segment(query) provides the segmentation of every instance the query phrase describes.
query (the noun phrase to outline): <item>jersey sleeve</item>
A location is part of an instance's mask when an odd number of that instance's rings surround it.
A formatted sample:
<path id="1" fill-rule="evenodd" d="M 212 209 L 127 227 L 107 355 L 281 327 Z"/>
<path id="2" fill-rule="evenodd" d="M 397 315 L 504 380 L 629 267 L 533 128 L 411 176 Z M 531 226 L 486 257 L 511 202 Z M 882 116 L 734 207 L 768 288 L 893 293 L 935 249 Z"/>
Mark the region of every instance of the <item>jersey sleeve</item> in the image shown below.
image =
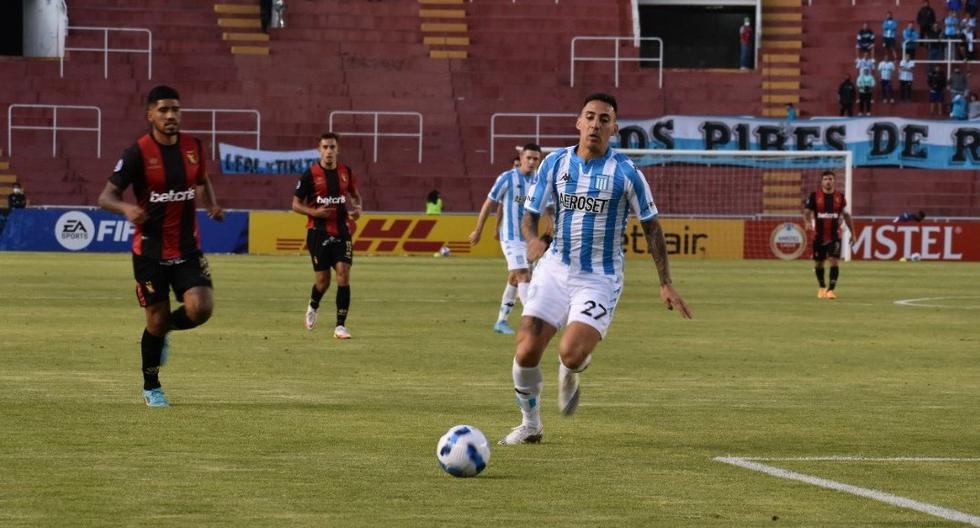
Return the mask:
<path id="1" fill-rule="evenodd" d="M 195 178 L 195 183 L 198 185 L 204 185 L 208 179 L 207 164 L 203 159 L 199 159 L 200 163 L 198 165 L 198 172 Z M 197 144 L 199 157 L 203 158 L 204 152 L 203 144 L 201 140 L 197 138 L 194 138 Z"/>
<path id="2" fill-rule="evenodd" d="M 303 174 L 297 183 L 294 196 L 304 201 L 311 195 L 313 190 L 312 175 L 308 168 Z"/>
<path id="3" fill-rule="evenodd" d="M 355 174 L 348 168 L 349 179 L 348 184 L 348 193 L 353 194 L 358 192 L 357 180 Z"/>
<path id="4" fill-rule="evenodd" d="M 509 176 L 510 172 L 504 172 L 498 176 L 488 195 L 488 199 L 498 203 L 503 201 L 508 190 L 510 182 Z"/>
<path id="5" fill-rule="evenodd" d="M 121 157 L 117 162 L 109 179 L 109 181 L 122 190 L 124 190 L 134 183 L 143 171 L 142 160 L 138 145 L 134 144 L 123 152 Z"/>
<path id="6" fill-rule="evenodd" d="M 652 192 L 645 178 L 642 173 L 634 167 L 625 168 L 626 182 L 624 188 L 631 212 L 642 222 L 648 221 L 654 218 L 658 215 L 658 210 L 653 199 Z"/>
<path id="7" fill-rule="evenodd" d="M 841 195 L 841 210 L 843 211 L 847 206 L 847 201 L 846 196 L 843 195 L 843 192 Z"/>
<path id="8" fill-rule="evenodd" d="M 542 211 L 548 207 L 554 207 L 555 203 L 555 188 L 556 174 L 558 167 L 559 151 L 555 151 L 547 156 L 540 166 L 537 174 L 529 190 L 527 198 L 525 200 L 525 210 L 540 215 Z"/>
<path id="9" fill-rule="evenodd" d="M 815 193 L 811 193 L 808 197 L 804 203 L 804 208 L 811 211 L 816 211 Z"/>

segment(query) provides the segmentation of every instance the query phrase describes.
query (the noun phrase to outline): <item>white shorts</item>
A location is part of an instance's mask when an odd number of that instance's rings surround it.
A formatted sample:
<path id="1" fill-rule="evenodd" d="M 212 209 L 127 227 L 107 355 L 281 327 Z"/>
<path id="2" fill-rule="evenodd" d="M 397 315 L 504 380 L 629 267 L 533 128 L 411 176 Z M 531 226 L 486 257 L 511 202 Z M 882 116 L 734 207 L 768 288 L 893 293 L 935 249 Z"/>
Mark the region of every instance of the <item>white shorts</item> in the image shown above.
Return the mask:
<path id="1" fill-rule="evenodd" d="M 522 241 L 513 241 L 501 240 L 500 243 L 502 251 L 507 261 L 508 271 L 525 269 L 529 269 L 529 264 L 526 255 L 526 243 Z"/>
<path id="2" fill-rule="evenodd" d="M 612 320 L 615 308 L 622 290 L 622 276 L 611 276 L 600 274 L 574 272 L 561 262 L 561 258 L 547 251 L 545 256 L 537 262 L 529 286 L 522 316 L 536 317 L 559 329 L 573 322 L 584 323 L 596 329 L 604 339 Z"/>

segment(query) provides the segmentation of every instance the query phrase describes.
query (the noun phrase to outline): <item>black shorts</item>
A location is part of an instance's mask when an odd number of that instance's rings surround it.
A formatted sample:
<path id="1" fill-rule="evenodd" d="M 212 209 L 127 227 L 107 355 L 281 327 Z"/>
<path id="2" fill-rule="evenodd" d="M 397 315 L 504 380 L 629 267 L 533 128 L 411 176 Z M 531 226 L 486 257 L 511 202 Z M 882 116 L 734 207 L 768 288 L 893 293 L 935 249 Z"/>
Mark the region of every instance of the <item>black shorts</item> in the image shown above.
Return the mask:
<path id="1" fill-rule="evenodd" d="M 313 265 L 314 271 L 325 271 L 334 267 L 337 262 L 352 264 L 352 240 L 334 237 L 321 230 L 309 229 L 307 236 L 307 246 Z"/>
<path id="2" fill-rule="evenodd" d="M 841 240 L 825 242 L 815 239 L 813 247 L 813 260 L 818 261 L 823 261 L 830 257 L 838 259 L 841 257 Z"/>
<path id="3" fill-rule="evenodd" d="M 211 279 L 209 264 L 202 253 L 196 253 L 182 259 L 164 260 L 148 258 L 133 254 L 133 264 L 136 283 L 136 294 L 141 308 L 169 299 L 169 292 L 172 288 L 178 302 L 183 302 L 183 295 L 189 289 L 200 286 L 213 287 Z"/>

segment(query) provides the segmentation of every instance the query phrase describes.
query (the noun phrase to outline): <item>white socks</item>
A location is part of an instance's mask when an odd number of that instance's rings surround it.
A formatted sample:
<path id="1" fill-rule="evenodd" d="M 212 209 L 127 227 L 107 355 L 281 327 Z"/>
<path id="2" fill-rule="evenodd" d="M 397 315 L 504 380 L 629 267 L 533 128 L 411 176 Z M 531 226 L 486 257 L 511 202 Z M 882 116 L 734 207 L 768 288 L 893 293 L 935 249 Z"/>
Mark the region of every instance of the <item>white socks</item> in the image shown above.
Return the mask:
<path id="1" fill-rule="evenodd" d="M 514 306 L 518 293 L 518 287 L 513 286 L 508 283 L 504 291 L 501 302 L 500 310 L 498 316 L 498 321 L 506 321 L 510 313 Z"/>
<path id="2" fill-rule="evenodd" d="M 585 360 L 578 368 L 574 369 L 568 367 L 560 360 L 559 374 L 560 378 L 572 373 L 580 373 L 587 369 L 591 362 L 592 357 L 590 353 Z"/>
<path id="3" fill-rule="evenodd" d="M 527 296 L 527 292 L 529 284 L 528 282 L 519 282 L 517 288 L 518 296 L 522 304 L 522 306 L 526 306 Z"/>
<path id="4" fill-rule="evenodd" d="M 526 368 L 519 366 L 515 358 L 512 368 L 516 399 L 523 416 L 522 424 L 536 428 L 540 427 L 541 422 L 540 417 L 539 400 L 543 385 L 543 379 L 540 366 Z"/>

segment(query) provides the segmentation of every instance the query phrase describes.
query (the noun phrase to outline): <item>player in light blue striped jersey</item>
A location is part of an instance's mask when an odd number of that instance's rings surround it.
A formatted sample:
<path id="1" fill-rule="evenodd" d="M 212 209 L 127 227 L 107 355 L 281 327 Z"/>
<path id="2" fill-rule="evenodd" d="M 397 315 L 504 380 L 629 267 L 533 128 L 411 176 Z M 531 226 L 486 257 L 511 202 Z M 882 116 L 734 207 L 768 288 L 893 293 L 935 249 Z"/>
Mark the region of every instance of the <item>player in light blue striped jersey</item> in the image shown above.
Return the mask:
<path id="1" fill-rule="evenodd" d="M 475 229 L 469 236 L 470 242 L 475 245 L 479 242 L 487 218 L 493 209 L 500 207 L 500 219 L 496 233 L 508 264 L 508 277 L 496 323 L 492 326 L 495 332 L 505 334 L 515 333 L 506 320 L 515 304 L 515 298 L 519 297 L 523 305 L 526 300 L 526 292 L 530 278 L 529 265 L 526 255 L 526 245 L 521 229 L 525 200 L 542 156 L 541 148 L 532 142 L 522 147 L 518 166 L 499 175 L 489 193 L 481 209 Z"/>
<path id="2" fill-rule="evenodd" d="M 659 276 L 661 299 L 669 310 L 676 308 L 685 319 L 693 316 L 683 299 L 673 288 L 668 264 L 666 242 L 651 191 L 644 177 L 628 158 L 609 147 L 609 138 L 617 132 L 617 102 L 611 95 L 599 93 L 587 97 L 576 123 L 580 136 L 578 145 L 553 152 L 543 161 L 525 205 L 523 229 L 527 244 L 527 257 L 533 262 L 538 260 L 529 288 L 520 326 L 512 371 L 517 401 L 522 413 L 522 423 L 498 443 L 505 445 L 540 442 L 543 434 L 539 405 L 543 381 L 539 365 L 545 348 L 560 328 L 566 327 L 559 344 L 559 409 L 563 415 L 571 415 L 577 408 L 580 396 L 579 375 L 590 363 L 593 350 L 606 334 L 622 289 L 623 265 L 622 243 L 628 215 L 632 213 L 639 219 Z M 555 208 L 554 240 L 550 248 L 538 238 L 538 226 L 542 211 L 552 203 Z"/>

